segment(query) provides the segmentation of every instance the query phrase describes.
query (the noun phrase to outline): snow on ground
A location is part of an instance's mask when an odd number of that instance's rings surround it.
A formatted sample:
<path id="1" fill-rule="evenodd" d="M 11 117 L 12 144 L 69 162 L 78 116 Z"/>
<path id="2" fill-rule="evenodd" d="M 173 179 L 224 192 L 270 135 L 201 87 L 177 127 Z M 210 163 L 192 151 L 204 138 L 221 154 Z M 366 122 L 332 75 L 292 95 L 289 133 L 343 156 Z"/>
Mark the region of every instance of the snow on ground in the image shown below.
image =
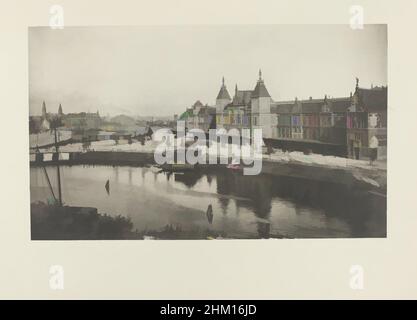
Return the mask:
<path id="1" fill-rule="evenodd" d="M 351 167 L 369 169 L 374 167 L 369 165 L 369 161 L 365 160 L 357 160 L 334 156 L 326 156 L 319 154 L 311 154 L 307 155 L 301 152 L 285 152 L 278 150 L 269 156 L 264 156 L 264 158 L 272 161 L 295 162 L 307 164 L 320 165 L 331 167 L 337 167 L 344 168 Z"/>
<path id="2" fill-rule="evenodd" d="M 139 142 L 133 142 L 132 144 L 124 143 L 118 143 L 114 140 L 105 140 L 101 141 L 95 141 L 91 142 L 87 149 L 83 148 L 83 143 L 75 143 L 66 145 L 59 148 L 61 152 L 73 152 L 96 151 L 112 151 L 119 152 L 117 151 L 132 152 L 154 152 L 155 148 L 158 143 L 153 141 L 146 141 L 144 146 Z M 48 151 L 53 151 L 55 148 L 49 148 Z"/>
<path id="3" fill-rule="evenodd" d="M 374 169 L 378 167 L 369 165 L 369 161 L 365 160 L 358 160 L 332 156 L 326 156 L 318 154 L 311 154 L 307 155 L 301 152 L 284 152 L 281 150 L 275 150 L 274 154 L 268 155 L 263 154 L 263 160 L 278 162 L 293 163 L 301 163 L 311 165 L 317 165 L 336 168 L 351 168 Z M 124 143 L 117 143 L 113 140 L 105 140 L 103 141 L 95 141 L 91 143 L 87 150 L 90 151 L 106 151 L 129 152 L 142 152 L 153 153 L 160 142 L 151 140 L 147 140 L 143 146 L 140 142 L 133 142 L 132 144 Z M 223 144 L 212 143 L 213 148 L 208 148 L 204 145 L 196 147 L 195 149 L 200 149 L 202 154 L 225 154 L 233 150 L 232 145 L 227 144 Z M 59 147 L 61 152 L 85 152 L 85 150 L 82 143 L 75 143 Z M 185 144 L 191 142 L 187 139 L 179 138 L 174 140 L 176 146 L 184 147 Z M 55 149 L 50 147 L 47 151 L 52 151 Z"/>
<path id="4" fill-rule="evenodd" d="M 55 142 L 54 133 L 50 131 L 47 131 L 36 134 L 30 134 L 29 139 L 30 147 L 33 147 L 47 145 L 51 144 Z M 58 130 L 60 131 L 57 131 L 57 135 L 58 141 L 65 141 L 70 139 L 71 137 L 71 131 L 62 130 Z"/>

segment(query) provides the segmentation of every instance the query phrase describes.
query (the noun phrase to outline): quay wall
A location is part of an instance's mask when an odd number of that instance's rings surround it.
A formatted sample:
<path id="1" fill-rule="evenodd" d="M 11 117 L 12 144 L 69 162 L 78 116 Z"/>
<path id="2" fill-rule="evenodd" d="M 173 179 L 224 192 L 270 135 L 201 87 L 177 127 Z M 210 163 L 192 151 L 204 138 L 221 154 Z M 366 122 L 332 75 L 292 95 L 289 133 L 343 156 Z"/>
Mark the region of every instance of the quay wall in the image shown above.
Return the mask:
<path id="1" fill-rule="evenodd" d="M 277 176 L 284 176 L 317 181 L 337 183 L 343 184 L 352 187 L 359 187 L 371 190 L 386 191 L 386 171 L 377 169 L 371 170 L 352 168 L 351 167 L 341 168 L 329 167 L 311 164 L 272 161 L 264 159 L 262 165 L 262 173 Z M 67 160 L 59 160 L 60 165 L 107 165 L 138 166 L 151 165 L 155 164 L 154 156 L 154 152 L 133 152 L 95 151 L 90 152 L 70 152 Z M 51 165 L 55 165 L 57 161 L 43 161 L 38 157 L 37 161 L 31 161 L 31 166 Z M 221 168 L 225 168 L 225 165 L 199 165 L 199 170 L 208 170 Z M 378 182 L 378 186 L 373 186 L 365 182 L 366 177 Z M 365 178 L 365 180 L 359 180 L 355 178 L 359 175 Z"/>

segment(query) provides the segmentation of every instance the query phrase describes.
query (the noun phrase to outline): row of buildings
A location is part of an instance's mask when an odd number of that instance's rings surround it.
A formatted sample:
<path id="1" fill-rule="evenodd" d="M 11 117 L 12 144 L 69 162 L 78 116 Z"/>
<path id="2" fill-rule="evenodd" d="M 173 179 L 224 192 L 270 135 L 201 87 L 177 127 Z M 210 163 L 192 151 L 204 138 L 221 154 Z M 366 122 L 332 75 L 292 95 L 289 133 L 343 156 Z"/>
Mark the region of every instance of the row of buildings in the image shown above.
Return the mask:
<path id="1" fill-rule="evenodd" d="M 107 117 L 101 117 L 98 111 L 95 113 L 84 112 L 64 114 L 61 104 L 60 104 L 56 113 L 47 112 L 45 101 L 42 104 L 42 112 L 40 116 L 29 116 L 29 130 L 30 134 L 35 136 L 40 133 L 48 132 L 55 125 L 57 125 L 57 130 L 62 133 L 65 131 L 64 136 L 71 138 L 71 141 L 78 142 L 86 142 L 108 140 L 114 140 L 119 143 L 132 143 L 134 139 L 142 142 L 153 137 L 154 132 L 164 127 L 174 127 L 174 123 L 172 120 L 168 121 L 163 121 L 159 119 L 151 119 L 146 121 L 142 119 L 135 119 L 129 116 L 123 115 L 119 115 L 111 118 Z M 38 138 L 33 138 L 33 148 L 40 143 Z M 51 143 L 43 142 L 47 145 Z"/>
<path id="2" fill-rule="evenodd" d="M 45 100 L 42 104 L 42 114 L 39 116 L 29 116 L 29 127 L 31 134 L 40 131 L 45 131 L 50 129 L 52 121 L 59 119 L 61 124 L 65 129 L 74 130 L 94 129 L 98 129 L 103 125 L 103 120 L 100 116 L 98 111 L 95 113 L 89 113 L 85 112 L 64 114 L 61 104 L 59 105 L 57 113 L 53 113 L 47 112 L 46 107 Z"/>
<path id="3" fill-rule="evenodd" d="M 263 80 L 261 71 L 259 71 L 259 77 L 253 90 L 239 90 L 236 84 L 233 97 L 231 97 L 223 80 L 214 106 L 205 105 L 199 101 L 195 103 L 181 115 L 180 119 L 186 121 L 187 130 L 198 128 L 206 131 L 211 128 L 239 129 L 247 129 L 262 128 L 264 141 L 274 146 L 290 150 L 309 150 L 319 153 L 336 155 L 359 159 L 368 158 L 370 154 L 370 150 L 377 142 L 378 158 L 386 158 L 387 132 L 387 87 L 383 86 L 379 87 L 361 88 L 357 78 L 355 89 L 349 96 L 336 98 L 325 96 L 319 99 L 310 98 L 306 100 L 274 101 L 270 95 Z"/>

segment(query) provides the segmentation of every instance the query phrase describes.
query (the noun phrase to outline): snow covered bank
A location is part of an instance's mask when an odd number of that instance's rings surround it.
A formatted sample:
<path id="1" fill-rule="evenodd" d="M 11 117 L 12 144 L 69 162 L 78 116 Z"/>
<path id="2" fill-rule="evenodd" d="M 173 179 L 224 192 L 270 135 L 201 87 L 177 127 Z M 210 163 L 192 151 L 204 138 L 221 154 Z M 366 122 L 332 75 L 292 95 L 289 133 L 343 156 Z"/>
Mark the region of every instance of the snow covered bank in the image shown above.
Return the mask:
<path id="1" fill-rule="evenodd" d="M 35 148 L 37 146 L 41 146 L 53 144 L 55 141 L 54 133 L 50 131 L 47 131 L 36 134 L 30 134 L 29 137 L 29 144 L 31 148 Z M 67 141 L 67 140 L 71 139 L 71 131 L 63 130 L 59 130 L 61 131 L 57 131 L 57 137 L 59 142 Z"/>
<path id="2" fill-rule="evenodd" d="M 369 161 L 363 160 L 357 160 L 334 156 L 326 156 L 319 154 L 305 154 L 301 152 L 284 152 L 278 149 L 274 149 L 274 153 L 270 155 L 263 155 L 263 160 L 277 162 L 324 166 L 334 168 L 353 168 L 373 170 L 382 169 L 377 166 L 369 164 Z M 118 143 L 114 140 L 107 140 L 103 141 L 97 141 L 91 142 L 88 146 L 84 147 L 82 143 L 74 143 L 59 147 L 61 152 L 78 152 L 93 151 L 136 152 L 153 153 L 160 142 L 151 140 L 147 140 L 143 146 L 141 142 L 134 142 L 130 144 L 126 143 Z M 221 144 L 213 143 L 211 149 L 204 146 L 197 147 L 203 155 L 224 154 L 230 154 L 234 148 L 231 144 Z M 186 143 L 184 139 L 176 139 L 175 144 L 183 147 Z M 48 151 L 53 151 L 54 147 L 43 150 Z M 50 141 L 46 139 L 42 141 Z"/>

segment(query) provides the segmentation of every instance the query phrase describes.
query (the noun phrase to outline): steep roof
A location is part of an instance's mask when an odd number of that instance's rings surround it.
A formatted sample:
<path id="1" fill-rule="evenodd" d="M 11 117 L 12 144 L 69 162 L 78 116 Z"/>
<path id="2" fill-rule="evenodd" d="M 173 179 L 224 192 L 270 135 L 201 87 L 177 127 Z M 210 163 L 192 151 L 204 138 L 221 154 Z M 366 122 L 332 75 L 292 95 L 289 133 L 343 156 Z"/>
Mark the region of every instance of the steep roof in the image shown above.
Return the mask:
<path id="1" fill-rule="evenodd" d="M 228 92 L 226 87 L 224 86 L 222 86 L 218 94 L 217 99 L 224 99 L 231 100 L 231 98 Z"/>
<path id="2" fill-rule="evenodd" d="M 203 107 L 204 106 L 203 103 L 199 100 L 197 100 L 193 105 L 192 107 L 195 108 L 199 107 Z"/>
<path id="3" fill-rule="evenodd" d="M 355 92 L 358 96 L 358 102 L 360 107 L 369 112 L 374 112 L 387 110 L 387 87 L 376 87 L 369 89 L 360 88 L 358 87 Z"/>
<path id="4" fill-rule="evenodd" d="M 278 101 L 271 103 L 271 113 L 300 113 L 298 112 L 307 113 L 318 113 L 322 112 L 322 107 L 325 103 L 325 99 L 308 99 L 304 100 Z M 342 97 L 340 98 L 327 98 L 327 101 L 330 111 L 335 112 L 346 112 L 351 104 L 351 97 Z"/>
<path id="5" fill-rule="evenodd" d="M 184 120 L 191 116 L 192 116 L 192 111 L 189 109 L 188 109 L 180 115 L 179 120 Z"/>
<path id="6" fill-rule="evenodd" d="M 349 97 L 344 97 L 340 98 L 330 98 L 329 101 L 331 106 L 331 110 L 334 112 L 346 112 L 349 107 L 350 107 L 351 103 L 351 98 Z"/>
<path id="7" fill-rule="evenodd" d="M 217 96 L 217 99 L 224 99 L 231 100 L 231 98 L 227 89 L 224 83 L 224 77 L 223 80 L 222 85 L 219 92 Z"/>
<path id="8" fill-rule="evenodd" d="M 253 91 L 251 90 L 235 90 L 235 94 L 233 98 L 233 104 L 236 105 L 248 105 L 250 104 Z"/>
<path id="9" fill-rule="evenodd" d="M 267 97 L 271 97 L 266 88 L 263 80 L 261 79 L 259 79 L 252 93 L 252 98 Z"/>
<path id="10" fill-rule="evenodd" d="M 279 102 L 274 102 L 271 106 L 271 113 L 291 113 L 295 104 L 294 101 L 281 101 Z"/>
<path id="11" fill-rule="evenodd" d="M 216 108 L 214 107 L 207 106 L 203 106 L 199 111 L 198 115 L 200 116 L 204 115 L 215 114 L 216 112 Z"/>
<path id="12" fill-rule="evenodd" d="M 307 100 L 302 100 L 300 101 L 301 105 L 301 109 L 303 113 L 317 113 L 321 112 L 321 109 L 324 103 L 324 99 L 309 99 Z"/>

